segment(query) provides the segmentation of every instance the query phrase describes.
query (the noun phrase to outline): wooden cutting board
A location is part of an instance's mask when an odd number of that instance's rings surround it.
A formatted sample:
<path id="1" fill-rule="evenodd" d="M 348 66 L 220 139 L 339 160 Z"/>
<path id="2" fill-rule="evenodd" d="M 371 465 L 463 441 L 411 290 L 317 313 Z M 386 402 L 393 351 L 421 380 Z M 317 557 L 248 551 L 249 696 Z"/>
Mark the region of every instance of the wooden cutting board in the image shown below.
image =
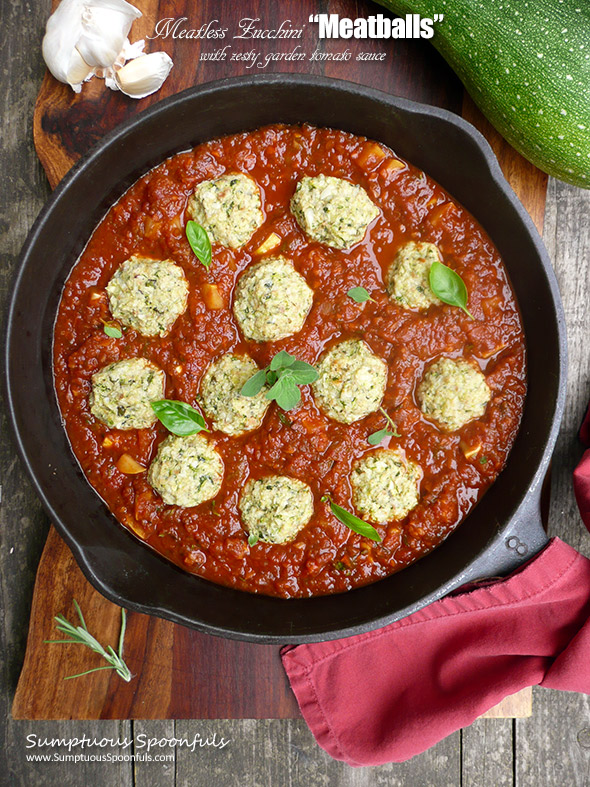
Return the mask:
<path id="1" fill-rule="evenodd" d="M 46 74 L 34 111 L 34 135 L 36 150 L 53 188 L 84 152 L 117 124 L 163 98 L 196 84 L 232 75 L 293 71 L 343 78 L 458 112 L 481 129 L 492 145 L 507 178 L 538 226 L 542 230 L 547 177 L 527 162 L 496 134 L 463 92 L 462 86 L 431 45 L 422 41 L 316 41 L 316 27 L 307 22 L 319 4 L 314 0 L 250 0 L 241 4 L 228 0 L 203 0 L 197 4 L 186 0 L 135 0 L 145 16 L 134 24 L 130 40 L 153 36 L 158 20 L 169 18 L 186 19 L 180 27 L 197 29 L 215 19 L 218 26 L 228 28 L 228 59 L 218 62 L 200 58 L 220 48 L 219 42 L 175 37 L 147 40 L 147 51 L 166 50 L 175 63 L 171 75 L 159 93 L 138 102 L 106 89 L 102 80 L 91 80 L 78 95 Z M 38 569 L 25 659 L 12 708 L 16 719 L 241 718 L 290 718 L 300 715 L 279 660 L 279 647 L 235 642 L 205 635 L 154 617 L 129 613 L 124 656 L 135 678 L 127 685 L 112 671 L 102 671 L 64 683 L 63 677 L 103 664 L 98 656 L 77 645 L 46 645 L 43 640 L 55 638 L 53 618 L 59 612 L 74 620 L 73 599 L 79 601 L 90 630 L 103 645 L 116 644 L 120 622 L 120 610 L 95 591 L 84 578 L 67 546 L 52 527 Z M 328 56 L 350 50 L 349 61 L 274 61 L 265 69 L 249 69 L 246 62 L 229 60 L 232 54 L 256 49 L 262 59 L 268 53 L 290 53 L 297 44 L 308 56 L 317 49 Z M 304 31 L 301 40 L 251 41 L 231 38 L 243 16 L 261 19 L 260 27 L 277 28 L 285 19 Z M 531 692 L 526 690 L 510 697 L 486 715 L 499 717 L 523 717 L 531 714 Z M 355 17 L 384 11 L 367 1 L 335 0 L 323 3 L 320 10 Z M 384 54 L 386 59 L 358 62 L 358 53 Z"/>

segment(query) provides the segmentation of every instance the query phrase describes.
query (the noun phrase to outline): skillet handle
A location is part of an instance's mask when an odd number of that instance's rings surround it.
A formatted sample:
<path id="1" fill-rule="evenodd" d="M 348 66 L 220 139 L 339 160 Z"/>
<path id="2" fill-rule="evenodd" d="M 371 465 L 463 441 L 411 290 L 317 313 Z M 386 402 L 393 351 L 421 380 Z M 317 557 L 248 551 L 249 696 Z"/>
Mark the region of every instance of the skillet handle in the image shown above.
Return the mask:
<path id="1" fill-rule="evenodd" d="M 468 582 L 494 577 L 502 577 L 506 576 L 530 560 L 548 544 L 549 538 L 544 528 L 541 515 L 541 485 L 535 490 L 531 490 L 530 494 L 514 517 L 508 529 L 488 547 L 478 560 L 470 566 Z"/>

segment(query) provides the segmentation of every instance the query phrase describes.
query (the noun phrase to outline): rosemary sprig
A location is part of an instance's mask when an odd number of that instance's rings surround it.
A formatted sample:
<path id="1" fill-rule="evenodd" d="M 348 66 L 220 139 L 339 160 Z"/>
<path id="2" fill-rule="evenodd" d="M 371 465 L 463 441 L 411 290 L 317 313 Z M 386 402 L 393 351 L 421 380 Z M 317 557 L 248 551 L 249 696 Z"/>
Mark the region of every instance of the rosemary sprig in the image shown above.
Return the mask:
<path id="1" fill-rule="evenodd" d="M 81 644 L 86 646 L 103 657 L 109 664 L 95 668 L 74 675 L 66 676 L 64 680 L 72 679 L 98 671 L 108 669 L 114 669 L 121 678 L 127 682 L 131 681 L 132 675 L 123 658 L 123 651 L 126 626 L 126 611 L 121 607 L 121 626 L 117 652 L 109 645 L 105 650 L 102 646 L 89 632 L 79 605 L 74 598 L 73 603 L 81 623 L 81 626 L 74 626 L 62 614 L 55 616 L 58 631 L 67 634 L 70 638 L 59 640 L 45 640 L 45 644 Z"/>

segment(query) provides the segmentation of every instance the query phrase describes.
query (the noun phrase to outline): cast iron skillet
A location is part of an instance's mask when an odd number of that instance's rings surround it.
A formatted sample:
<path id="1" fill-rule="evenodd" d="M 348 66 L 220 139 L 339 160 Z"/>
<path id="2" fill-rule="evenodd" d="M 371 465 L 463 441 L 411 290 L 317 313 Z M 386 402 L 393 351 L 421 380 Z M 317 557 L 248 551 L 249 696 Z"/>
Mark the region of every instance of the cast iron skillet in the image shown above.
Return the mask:
<path id="1" fill-rule="evenodd" d="M 531 220 L 507 184 L 486 141 L 474 128 L 453 114 L 340 81 L 295 75 L 277 75 L 225 80 L 191 89 L 164 101 L 114 130 L 65 177 L 37 219 L 23 250 L 9 310 L 5 350 L 7 402 L 19 452 L 48 513 L 92 584 L 109 599 L 128 608 L 156 615 L 214 634 L 259 642 L 299 642 L 332 639 L 373 629 L 406 615 L 471 580 L 505 574 L 533 556 L 546 542 L 539 515 L 540 488 L 552 453 L 564 405 L 566 362 L 564 317 L 552 265 Z M 302 600 L 281 600 L 228 589 L 184 572 L 132 536 L 114 518 L 85 479 L 73 455 L 61 423 L 53 387 L 51 356 L 52 330 L 63 283 L 91 233 L 112 203 L 138 178 L 169 155 L 215 137 L 277 122 L 303 122 L 334 127 L 381 141 L 438 181 L 479 220 L 496 244 L 506 263 L 521 307 L 528 345 L 529 388 L 521 428 L 504 471 L 466 521 L 434 552 L 397 574 L 346 594 Z"/>

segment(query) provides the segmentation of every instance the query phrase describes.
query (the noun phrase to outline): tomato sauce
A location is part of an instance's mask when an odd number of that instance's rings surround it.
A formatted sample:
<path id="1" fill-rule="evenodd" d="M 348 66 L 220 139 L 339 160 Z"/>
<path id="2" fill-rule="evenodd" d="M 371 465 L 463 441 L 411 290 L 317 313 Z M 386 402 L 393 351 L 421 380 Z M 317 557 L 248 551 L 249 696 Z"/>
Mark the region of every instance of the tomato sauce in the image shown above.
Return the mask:
<path id="1" fill-rule="evenodd" d="M 518 307 L 501 258 L 488 236 L 470 214 L 428 176 L 372 141 L 336 130 L 278 125 L 215 140 L 166 160 L 135 183 L 111 209 L 95 231 L 65 285 L 54 334 L 54 371 L 56 392 L 72 449 L 89 481 L 116 518 L 150 546 L 189 572 L 236 589 L 285 597 L 304 597 L 345 591 L 391 574 L 431 551 L 465 518 L 504 466 L 518 428 L 526 390 L 525 345 Z M 366 437 L 385 426 L 384 416 L 377 412 L 349 426 L 332 421 L 317 409 L 309 386 L 302 387 L 302 405 L 285 414 L 272 403 L 259 430 L 234 438 L 215 431 L 210 435 L 225 464 L 225 481 L 216 499 L 193 508 L 168 507 L 150 487 L 144 473 L 129 475 L 118 471 L 116 462 L 126 452 L 147 468 L 167 430 L 158 422 L 152 429 L 113 431 L 90 415 L 91 376 L 109 363 L 140 355 L 166 372 L 166 397 L 195 404 L 201 378 L 211 361 L 230 351 L 246 352 L 263 368 L 280 348 L 312 364 L 336 340 L 361 337 L 390 367 L 383 405 L 402 436 L 387 438 L 383 446 L 398 447 L 423 469 L 418 506 L 403 520 L 379 527 L 380 544 L 359 536 L 335 519 L 321 497 L 328 492 L 338 504 L 354 512 L 349 478 L 354 462 L 372 449 Z M 289 257 L 314 291 L 314 303 L 300 334 L 262 345 L 242 339 L 232 314 L 232 296 L 239 274 L 260 256 L 254 252 L 273 231 L 282 241 L 272 253 Z M 119 340 L 104 334 L 104 322 L 111 321 L 105 287 L 120 264 L 133 254 L 173 260 L 183 268 L 190 285 L 189 306 L 165 337 L 147 338 L 128 328 Z M 265 221 L 245 247 L 235 251 L 214 245 L 212 266 L 207 271 L 190 249 L 184 233 L 186 203 L 199 182 L 237 171 L 251 174 L 261 189 Z M 298 179 L 322 173 L 360 184 L 382 211 L 359 244 L 342 252 L 308 241 L 288 209 Z M 280 473 L 304 480 L 315 494 L 315 515 L 292 543 L 249 545 L 238 511 L 239 494 L 248 478 Z M 398 248 L 409 240 L 430 241 L 439 247 L 446 263 L 459 273 L 467 287 L 473 320 L 460 309 L 443 304 L 421 313 L 405 310 L 387 297 L 384 275 Z M 421 415 L 414 392 L 427 364 L 442 355 L 466 358 L 481 367 L 493 394 L 484 416 L 453 433 L 444 433 Z M 367 287 L 375 301 L 358 304 L 345 294 L 354 286 Z M 212 305 L 209 293 L 213 283 L 220 295 Z M 473 456 L 470 447 L 482 446 Z"/>

